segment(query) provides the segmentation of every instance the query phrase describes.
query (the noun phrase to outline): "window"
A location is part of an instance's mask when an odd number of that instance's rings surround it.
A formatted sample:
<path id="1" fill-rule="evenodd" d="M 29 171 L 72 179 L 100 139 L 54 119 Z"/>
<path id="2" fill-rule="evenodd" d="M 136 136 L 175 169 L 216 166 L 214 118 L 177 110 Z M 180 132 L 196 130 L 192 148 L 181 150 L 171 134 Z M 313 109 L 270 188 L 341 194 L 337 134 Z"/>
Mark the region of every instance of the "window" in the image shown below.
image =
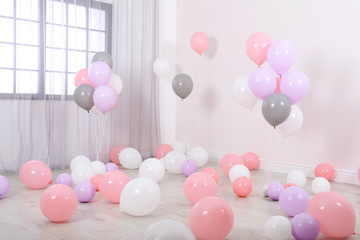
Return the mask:
<path id="1" fill-rule="evenodd" d="M 74 76 L 77 71 L 83 68 L 88 68 L 91 63 L 91 58 L 96 52 L 103 51 L 111 53 L 111 20 L 112 8 L 111 4 L 88 0 L 7 0 L 2 2 L 0 10 L 0 50 L 1 54 L 0 61 L 0 98 L 11 98 L 15 95 L 20 98 L 43 99 L 48 96 L 61 95 L 72 96 L 74 89 Z"/>

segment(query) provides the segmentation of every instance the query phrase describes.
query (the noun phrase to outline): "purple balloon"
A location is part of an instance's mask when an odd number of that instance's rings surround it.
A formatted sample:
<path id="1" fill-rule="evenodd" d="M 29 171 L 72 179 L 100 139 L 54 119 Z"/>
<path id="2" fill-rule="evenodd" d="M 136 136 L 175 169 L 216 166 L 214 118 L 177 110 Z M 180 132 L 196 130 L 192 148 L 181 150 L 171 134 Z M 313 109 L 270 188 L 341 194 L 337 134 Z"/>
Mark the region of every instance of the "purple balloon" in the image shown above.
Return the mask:
<path id="1" fill-rule="evenodd" d="M 0 199 L 4 198 L 7 194 L 9 190 L 9 182 L 7 178 L 1 175 L 0 176 Z"/>
<path id="2" fill-rule="evenodd" d="M 317 238 L 319 234 L 319 226 L 316 220 L 311 215 L 304 213 L 300 213 L 295 216 L 291 221 L 292 230 L 292 234 L 295 238 L 297 240 L 313 240 Z"/>
<path id="3" fill-rule="evenodd" d="M 73 180 L 70 174 L 67 173 L 63 173 L 61 174 L 56 178 L 55 183 L 58 184 L 63 184 L 71 187 L 73 183 Z"/>
<path id="4" fill-rule="evenodd" d="M 293 104 L 294 104 L 303 98 L 307 93 L 309 89 L 309 80 L 306 74 L 301 71 L 297 70 L 293 70 L 284 74 L 281 81 L 280 86 L 280 91 L 288 97 L 292 105 Z"/>
<path id="5" fill-rule="evenodd" d="M 94 62 L 90 67 L 88 71 L 88 76 L 89 80 L 95 88 L 106 85 L 109 81 L 111 77 L 112 73 L 112 72 L 109 66 L 104 62 Z"/>
<path id="6" fill-rule="evenodd" d="M 76 184 L 74 190 L 78 197 L 79 201 L 85 203 L 90 202 L 93 198 L 95 194 L 96 190 L 94 185 L 89 181 L 87 180 L 83 180 Z"/>
<path id="7" fill-rule="evenodd" d="M 182 171 L 184 175 L 188 177 L 189 176 L 193 173 L 197 172 L 198 168 L 196 163 L 192 161 L 188 160 L 184 162 L 182 166 Z"/>
<path id="8" fill-rule="evenodd" d="M 274 92 L 276 88 L 277 82 L 275 74 L 270 70 L 266 68 L 261 67 L 254 70 L 250 75 L 248 81 L 249 87 L 253 93 L 254 95 L 263 100 L 269 95 L 273 93 L 275 93 Z"/>
<path id="9" fill-rule="evenodd" d="M 277 74 L 281 76 L 294 64 L 296 56 L 296 51 L 292 43 L 288 41 L 284 40 L 279 40 L 272 43 L 268 50 L 267 57 L 268 62 L 270 66 Z"/>
<path id="10" fill-rule="evenodd" d="M 93 100 L 95 105 L 101 112 L 105 113 L 109 111 L 116 105 L 117 101 L 117 94 L 111 87 L 107 86 L 99 86 L 95 91 L 93 95 Z"/>
<path id="11" fill-rule="evenodd" d="M 106 171 L 118 170 L 118 166 L 114 163 L 108 163 L 104 166 L 106 166 Z"/>
<path id="12" fill-rule="evenodd" d="M 307 211 L 307 209 L 309 202 L 309 197 L 306 191 L 301 188 L 296 186 L 292 186 L 292 187 L 285 188 L 280 195 L 279 202 L 280 208 L 289 216 L 294 216 L 300 213 L 303 213 Z"/>
<path id="13" fill-rule="evenodd" d="M 273 200 L 278 201 L 281 193 L 284 189 L 284 188 L 283 184 L 277 182 L 273 182 L 275 183 L 272 183 L 268 186 L 267 191 L 268 196 Z"/>

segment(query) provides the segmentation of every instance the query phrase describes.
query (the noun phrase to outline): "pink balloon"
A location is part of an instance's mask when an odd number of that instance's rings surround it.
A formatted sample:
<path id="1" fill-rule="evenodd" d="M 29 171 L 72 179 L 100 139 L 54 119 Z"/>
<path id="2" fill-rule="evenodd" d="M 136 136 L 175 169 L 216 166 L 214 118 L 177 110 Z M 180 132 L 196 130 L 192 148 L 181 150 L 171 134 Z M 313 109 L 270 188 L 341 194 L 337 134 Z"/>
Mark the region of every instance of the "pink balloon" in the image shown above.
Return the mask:
<path id="1" fill-rule="evenodd" d="M 111 69 L 110 68 L 105 62 L 96 62 L 92 63 L 88 71 L 88 76 L 89 80 L 93 85 L 96 89 L 97 88 L 101 86 L 107 85 L 107 84 L 110 80 L 112 73 Z"/>
<path id="2" fill-rule="evenodd" d="M 240 197 L 245 197 L 247 196 L 251 193 L 252 189 L 252 184 L 251 182 L 248 178 L 244 176 L 245 177 L 240 177 L 236 179 L 233 183 L 233 190 L 236 195 Z"/>
<path id="3" fill-rule="evenodd" d="M 258 167 L 259 165 L 259 158 L 257 154 L 250 152 L 248 152 L 242 155 L 242 160 L 244 161 L 244 165 L 250 170 L 252 170 Z"/>
<path id="4" fill-rule="evenodd" d="M 250 74 L 248 82 L 250 90 L 252 91 L 254 95 L 263 100 L 269 95 L 273 93 L 274 93 L 277 83 L 276 77 L 274 73 L 270 70 L 262 67 L 256 69 Z"/>
<path id="5" fill-rule="evenodd" d="M 320 232 L 329 237 L 334 238 L 339 238 L 343 239 L 348 237 L 352 235 L 355 231 L 356 221 L 356 216 L 354 208 L 350 202 L 346 198 L 339 194 L 335 192 L 327 191 L 329 192 L 321 192 L 315 195 L 310 201 L 308 208 L 308 214 L 314 217 L 318 223 L 320 227 Z"/>
<path id="6" fill-rule="evenodd" d="M 281 93 L 285 94 L 289 99 L 292 105 L 296 103 L 304 97 L 307 93 L 309 89 L 309 80 L 306 74 L 300 71 L 296 70 L 292 70 L 284 74 L 281 81 L 280 87 Z"/>
<path id="7" fill-rule="evenodd" d="M 124 173 L 120 171 L 115 170 L 113 171 L 109 171 L 102 175 L 102 176 L 99 182 L 99 190 L 102 196 L 110 202 L 113 203 L 120 203 L 120 196 L 122 191 L 125 186 L 130 180 L 128 176 Z"/>
<path id="8" fill-rule="evenodd" d="M 101 174 L 96 174 L 98 175 L 95 175 L 90 178 L 90 182 L 94 185 L 96 191 L 99 191 L 99 183 L 102 176 Z"/>
<path id="9" fill-rule="evenodd" d="M 277 84 L 276 87 L 275 92 L 281 93 L 280 87 L 281 83 L 281 78 L 280 77 L 276 77 Z"/>
<path id="10" fill-rule="evenodd" d="M 212 196 L 216 196 L 217 192 L 217 185 L 214 179 L 209 175 L 205 173 L 201 172 L 197 172 L 192 174 L 185 180 L 183 188 L 184 188 L 184 193 L 187 199 L 194 204 L 195 203 L 201 199 L 205 197 Z"/>
<path id="11" fill-rule="evenodd" d="M 119 159 L 119 155 L 121 151 L 126 147 L 123 146 L 117 146 L 113 147 L 110 151 L 110 158 L 111 162 L 116 163 L 114 164 L 120 165 Z"/>
<path id="12" fill-rule="evenodd" d="M 105 113 L 109 111 L 113 108 L 114 108 L 117 102 L 118 95 L 117 94 L 111 87 L 107 86 L 99 86 L 95 91 L 93 95 L 93 100 L 95 105 L 101 112 Z"/>
<path id="13" fill-rule="evenodd" d="M 193 34 L 191 38 L 191 45 L 192 49 L 200 55 L 208 48 L 209 42 L 208 36 L 205 33 L 201 32 L 197 32 Z"/>
<path id="14" fill-rule="evenodd" d="M 231 153 L 230 153 L 223 156 L 220 161 L 220 167 L 223 173 L 227 176 L 229 176 L 229 172 L 231 167 L 238 164 L 242 164 L 244 163 L 241 157 L 235 154 Z"/>
<path id="15" fill-rule="evenodd" d="M 156 150 L 155 155 L 155 157 L 158 159 L 160 159 L 166 156 L 166 154 L 174 150 L 173 149 L 171 146 L 172 145 L 166 144 L 161 144 L 161 146 L 160 144 Z"/>
<path id="16" fill-rule="evenodd" d="M 26 162 L 25 162 L 20 169 L 19 174 L 20 178 L 24 185 L 31 189 L 41 189 L 46 187 L 50 184 L 52 183 L 52 173 L 48 165 L 41 161 L 37 160 L 31 160 Z"/>
<path id="17" fill-rule="evenodd" d="M 273 42 L 269 48 L 267 54 L 267 59 L 270 66 L 280 77 L 294 64 L 296 56 L 296 51 L 292 43 L 288 41 L 284 40 L 279 40 L 274 42 Z"/>
<path id="18" fill-rule="evenodd" d="M 220 198 L 216 197 L 206 197 L 197 202 L 192 208 L 190 213 L 189 220 L 190 229 L 197 238 L 201 240 L 218 240 L 223 239 L 229 234 L 232 229 L 234 221 L 234 216 L 233 211 L 229 204 L 224 200 Z"/>
<path id="19" fill-rule="evenodd" d="M 74 83 L 76 87 L 80 85 L 81 84 L 88 84 L 92 86 L 93 87 L 94 87 L 90 81 L 88 77 L 88 69 L 84 68 L 86 69 L 82 69 L 77 72 L 74 78 Z"/>
<path id="20" fill-rule="evenodd" d="M 296 184 L 292 183 L 287 183 L 289 184 L 284 185 L 284 189 L 289 187 L 296 186 Z"/>
<path id="21" fill-rule="evenodd" d="M 271 40 L 270 36 L 265 33 L 261 32 L 257 32 L 257 33 L 252 34 L 248 39 L 246 43 L 246 52 L 249 58 L 256 64 L 260 67 L 266 60 L 267 59 L 267 55 L 268 49 L 272 43 L 272 38 Z"/>
<path id="22" fill-rule="evenodd" d="M 317 165 L 315 169 L 315 176 L 318 177 L 322 177 L 330 181 L 333 176 L 335 172 L 334 168 L 329 164 L 325 163 L 320 163 L 322 164 Z"/>
<path id="23" fill-rule="evenodd" d="M 215 168 L 209 167 L 202 169 L 202 172 L 209 174 L 216 182 L 217 184 L 219 181 L 220 177 L 218 172 Z"/>
<path id="24" fill-rule="evenodd" d="M 41 211 L 46 218 L 53 222 L 64 222 L 74 214 L 77 208 L 78 202 L 78 198 L 74 190 L 70 187 L 66 185 L 62 184 L 56 184 L 46 189 L 42 194 L 40 200 L 40 207 Z"/>

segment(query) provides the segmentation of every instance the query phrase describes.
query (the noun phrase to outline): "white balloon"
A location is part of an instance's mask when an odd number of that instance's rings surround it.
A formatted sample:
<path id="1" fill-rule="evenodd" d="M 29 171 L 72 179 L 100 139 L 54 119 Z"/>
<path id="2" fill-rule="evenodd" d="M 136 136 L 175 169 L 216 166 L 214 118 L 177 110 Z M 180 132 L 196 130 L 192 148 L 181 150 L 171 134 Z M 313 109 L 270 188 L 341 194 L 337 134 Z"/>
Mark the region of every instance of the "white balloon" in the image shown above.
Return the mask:
<path id="1" fill-rule="evenodd" d="M 142 162 L 139 169 L 139 177 L 146 177 L 150 178 L 156 182 L 158 182 L 163 178 L 165 173 L 165 169 L 164 165 L 159 159 L 153 158 L 149 158 Z"/>
<path id="2" fill-rule="evenodd" d="M 115 90 L 115 92 L 119 95 L 121 92 L 123 88 L 123 83 L 121 79 L 118 75 L 114 74 L 112 74 L 110 79 L 107 85 Z"/>
<path id="3" fill-rule="evenodd" d="M 207 163 L 208 159 L 208 153 L 204 148 L 200 147 L 195 147 L 191 149 L 190 149 L 188 153 L 188 157 L 190 161 L 191 160 L 196 163 L 198 167 L 202 167 L 203 166 Z"/>
<path id="4" fill-rule="evenodd" d="M 275 240 L 286 240 L 290 237 L 291 231 L 291 226 L 290 222 L 286 217 L 282 216 L 273 216 L 266 222 L 265 229 L 266 236 L 268 239 Z"/>
<path id="5" fill-rule="evenodd" d="M 141 236 L 141 240 L 170 240 L 168 239 L 175 240 L 195 240 L 195 236 L 194 236 L 189 228 L 182 223 L 181 222 L 169 219 L 164 219 L 156 222 L 150 225 Z"/>
<path id="6" fill-rule="evenodd" d="M 86 165 L 90 165 L 91 161 L 88 157 L 82 155 L 78 155 L 80 156 L 77 156 L 71 160 L 70 167 L 71 170 L 74 170 L 77 166 L 81 164 Z"/>
<path id="7" fill-rule="evenodd" d="M 94 170 L 96 174 L 101 174 L 101 175 L 105 173 L 106 171 L 106 167 L 104 163 L 100 161 L 92 161 L 90 165 Z"/>
<path id="8" fill-rule="evenodd" d="M 156 182 L 150 178 L 138 177 L 128 182 L 123 189 L 121 193 L 120 200 L 120 208 L 124 211 L 130 215 L 137 216 L 144 216 L 154 211 L 158 206 L 160 202 L 161 196 L 160 188 Z"/>
<path id="9" fill-rule="evenodd" d="M 165 58 L 161 57 L 157 59 L 156 59 L 153 64 L 153 68 L 154 72 L 159 78 L 163 78 L 164 77 L 169 73 L 170 69 L 170 64 L 168 60 Z"/>
<path id="10" fill-rule="evenodd" d="M 165 169 L 165 157 L 162 157 L 160 160 L 160 161 L 164 166 Z"/>
<path id="11" fill-rule="evenodd" d="M 248 168 L 245 165 L 237 164 L 230 168 L 229 175 L 229 179 L 230 177 L 231 182 L 234 182 L 237 178 L 245 176 L 246 177 L 249 179 L 250 179 L 250 172 Z"/>
<path id="12" fill-rule="evenodd" d="M 315 178 L 314 178 L 311 184 L 311 188 L 314 193 L 317 194 L 321 192 L 328 191 L 332 190 L 331 189 L 331 186 L 328 180 L 322 177 L 317 177 Z"/>
<path id="13" fill-rule="evenodd" d="M 119 157 L 120 164 L 125 168 L 128 169 L 135 169 L 139 168 L 142 162 L 142 158 L 140 154 L 136 149 L 132 148 L 125 148 L 120 152 Z"/>
<path id="14" fill-rule="evenodd" d="M 289 116 L 286 121 L 278 126 L 278 128 L 280 132 L 283 137 L 288 137 L 296 133 L 302 127 L 303 123 L 303 115 L 301 110 L 298 106 L 294 105 L 292 105 L 291 112 Z"/>
<path id="15" fill-rule="evenodd" d="M 252 109 L 258 101 L 258 99 L 252 92 L 249 87 L 248 82 L 248 75 L 245 75 L 240 77 L 234 82 L 233 89 L 233 94 L 238 103 L 239 103 L 243 106 L 249 109 Z"/>
<path id="16" fill-rule="evenodd" d="M 182 153 L 186 154 L 186 152 L 187 148 L 185 144 L 179 141 L 174 141 L 176 142 L 173 142 L 170 144 L 173 149 L 173 150 L 182 152 Z"/>
<path id="17" fill-rule="evenodd" d="M 297 185 L 299 187 L 304 187 L 306 183 L 306 177 L 304 173 L 302 171 L 298 170 L 294 170 L 290 172 L 287 177 L 287 183 L 293 183 Z"/>
<path id="18" fill-rule="evenodd" d="M 165 169 L 169 172 L 173 174 L 181 174 L 182 172 L 182 166 L 187 159 L 186 158 L 185 154 L 181 153 L 183 152 L 175 151 L 170 151 L 165 157 L 164 161 L 165 165 Z"/>
<path id="19" fill-rule="evenodd" d="M 96 175 L 96 174 L 93 168 L 90 165 L 78 164 L 71 173 L 71 176 L 75 185 L 79 182 L 83 180 L 90 180 L 92 176 Z"/>

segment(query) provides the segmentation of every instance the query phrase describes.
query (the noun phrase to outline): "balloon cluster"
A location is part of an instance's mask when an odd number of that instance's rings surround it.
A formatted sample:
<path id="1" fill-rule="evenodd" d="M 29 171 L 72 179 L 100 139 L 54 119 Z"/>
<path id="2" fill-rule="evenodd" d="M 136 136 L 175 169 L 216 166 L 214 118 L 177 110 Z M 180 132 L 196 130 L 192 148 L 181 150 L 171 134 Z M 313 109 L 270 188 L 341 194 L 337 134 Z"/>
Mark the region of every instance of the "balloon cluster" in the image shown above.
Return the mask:
<path id="1" fill-rule="evenodd" d="M 105 52 L 97 52 L 91 60 L 91 65 L 89 69 L 81 69 L 76 73 L 74 82 L 76 87 L 74 94 L 74 99 L 77 105 L 89 112 L 92 108 L 95 113 L 99 110 L 104 113 L 108 112 L 116 105 L 118 96 L 121 93 L 123 85 L 121 78 L 117 75 L 112 73 L 112 66 L 113 64 L 111 56 Z M 95 106 L 98 110 L 94 109 Z"/>

